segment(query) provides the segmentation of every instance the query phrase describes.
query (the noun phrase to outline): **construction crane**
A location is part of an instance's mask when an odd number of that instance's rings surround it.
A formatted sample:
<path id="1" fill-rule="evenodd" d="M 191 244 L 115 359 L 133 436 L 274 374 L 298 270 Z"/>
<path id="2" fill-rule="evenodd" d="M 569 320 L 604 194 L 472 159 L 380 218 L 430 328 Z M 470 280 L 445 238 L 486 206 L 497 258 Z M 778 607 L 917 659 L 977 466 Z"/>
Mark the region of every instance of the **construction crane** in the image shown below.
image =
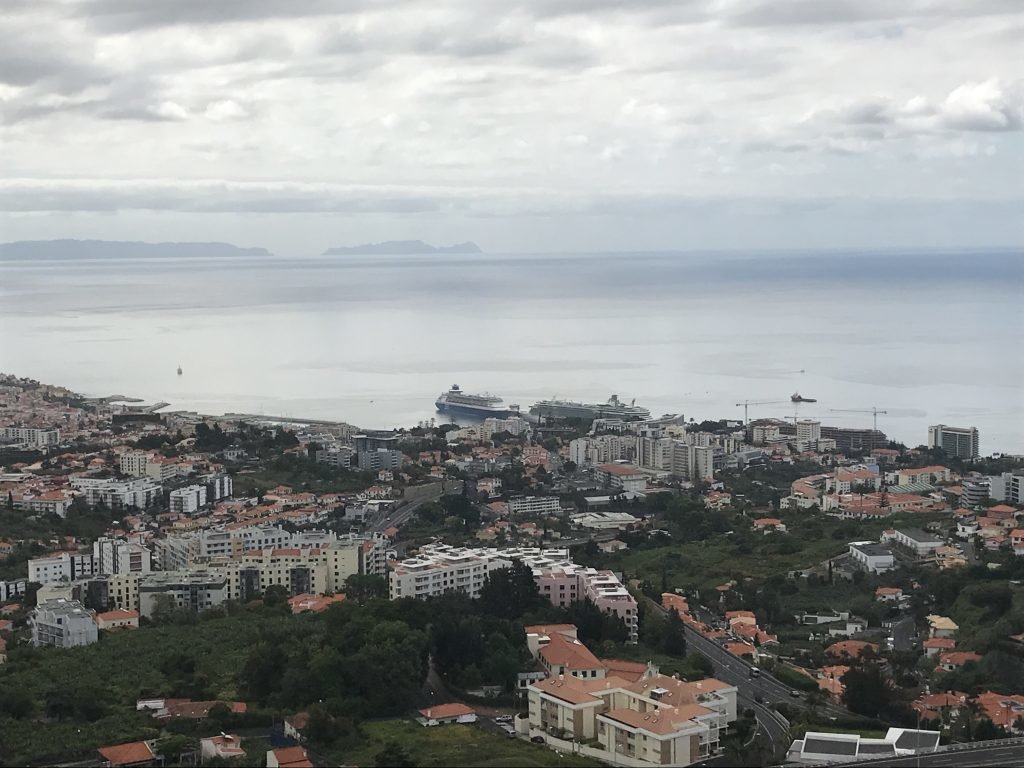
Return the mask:
<path id="1" fill-rule="evenodd" d="M 736 404 L 737 407 L 744 406 L 744 424 L 745 426 L 749 424 L 748 408 L 752 405 L 782 404 L 790 401 L 745 401 Z"/>
<path id="2" fill-rule="evenodd" d="M 887 410 L 881 410 L 875 407 L 868 409 L 828 409 L 832 412 L 858 413 L 871 414 L 873 415 L 873 428 L 876 433 L 877 431 L 877 416 L 880 414 L 887 414 Z"/>

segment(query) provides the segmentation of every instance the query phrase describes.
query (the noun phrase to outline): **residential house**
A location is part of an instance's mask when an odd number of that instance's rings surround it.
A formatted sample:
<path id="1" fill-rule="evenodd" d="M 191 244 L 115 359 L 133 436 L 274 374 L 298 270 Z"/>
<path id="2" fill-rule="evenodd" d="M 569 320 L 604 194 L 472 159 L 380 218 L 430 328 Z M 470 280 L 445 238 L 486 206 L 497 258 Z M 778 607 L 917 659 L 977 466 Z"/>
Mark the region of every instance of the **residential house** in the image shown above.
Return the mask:
<path id="1" fill-rule="evenodd" d="M 956 641 L 950 637 L 931 637 L 923 641 L 922 645 L 926 656 L 931 657 L 937 656 L 948 651 L 954 650 L 956 646 Z"/>
<path id="2" fill-rule="evenodd" d="M 868 541 L 862 542 L 853 542 L 849 544 L 849 554 L 852 561 L 856 566 L 870 573 L 878 574 L 887 572 L 895 568 L 895 558 L 890 547 L 886 545 Z"/>
<path id="3" fill-rule="evenodd" d="M 773 532 L 783 533 L 787 532 L 786 526 L 780 519 L 767 517 L 753 520 L 753 529 L 766 535 Z"/>
<path id="4" fill-rule="evenodd" d="M 308 712 L 300 712 L 284 718 L 284 732 L 285 736 L 299 742 L 303 741 L 304 738 L 302 732 L 308 724 L 309 720 L 309 716 Z"/>
<path id="5" fill-rule="evenodd" d="M 904 595 L 902 588 L 898 587 L 878 587 L 875 592 L 875 600 L 881 602 L 902 602 Z"/>
<path id="6" fill-rule="evenodd" d="M 475 710 L 462 703 L 449 703 L 434 706 L 419 710 L 420 717 L 416 719 L 423 725 L 428 727 L 444 724 L 460 723 L 465 724 L 476 722 L 478 718 Z"/>
<path id="7" fill-rule="evenodd" d="M 140 741 L 99 748 L 98 752 L 102 765 L 111 768 L 131 768 L 157 765 L 159 759 L 153 749 L 154 741 Z"/>
<path id="8" fill-rule="evenodd" d="M 1024 556 L 1024 529 L 1018 529 L 1011 530 L 1010 535 L 1010 543 L 1013 553 L 1018 556 Z"/>
<path id="9" fill-rule="evenodd" d="M 834 643 L 825 649 L 826 655 L 838 659 L 850 659 L 855 660 L 865 655 L 877 655 L 879 648 L 878 644 L 857 640 L 845 640 Z"/>
<path id="10" fill-rule="evenodd" d="M 952 638 L 960 628 L 951 618 L 938 615 L 928 615 L 926 619 L 929 625 L 929 637 L 934 638 Z"/>
<path id="11" fill-rule="evenodd" d="M 266 764 L 267 768 L 313 768 L 312 762 L 310 761 L 304 748 L 300 746 L 292 746 L 294 747 L 280 748 L 271 750 L 266 753 Z"/>
<path id="12" fill-rule="evenodd" d="M 109 630 L 126 628 L 129 629 L 139 629 L 139 613 L 134 610 L 128 610 L 117 609 L 96 614 L 95 619 L 98 630 Z"/>
<path id="13" fill-rule="evenodd" d="M 977 653 L 965 651 L 953 651 L 940 654 L 938 668 L 946 672 L 952 672 L 958 670 L 965 664 L 969 662 L 979 662 L 982 657 Z"/>
<path id="14" fill-rule="evenodd" d="M 241 747 L 241 737 L 236 735 L 222 734 L 221 735 L 200 739 L 200 755 L 203 762 L 214 759 L 221 759 L 225 760 L 246 757 L 246 753 Z"/>

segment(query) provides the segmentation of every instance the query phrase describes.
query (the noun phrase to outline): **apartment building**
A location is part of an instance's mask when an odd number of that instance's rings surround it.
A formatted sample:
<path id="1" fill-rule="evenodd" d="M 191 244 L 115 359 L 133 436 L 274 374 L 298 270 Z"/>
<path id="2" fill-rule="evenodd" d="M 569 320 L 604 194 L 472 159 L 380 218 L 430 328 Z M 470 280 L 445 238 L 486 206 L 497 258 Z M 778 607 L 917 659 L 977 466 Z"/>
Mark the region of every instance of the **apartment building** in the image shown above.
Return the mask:
<path id="1" fill-rule="evenodd" d="M 347 469 L 351 467 L 354 455 L 354 451 L 350 446 L 336 445 L 330 445 L 315 452 L 315 461 L 330 466 L 341 469 Z"/>
<path id="2" fill-rule="evenodd" d="M 170 598 L 171 604 L 179 609 L 200 612 L 220 605 L 228 599 L 228 587 L 227 578 L 222 574 L 203 569 L 153 572 L 142 577 L 138 583 L 139 612 L 142 616 L 151 617 L 162 596 Z"/>
<path id="3" fill-rule="evenodd" d="M 46 601 L 34 609 L 30 621 L 32 632 L 32 642 L 36 647 L 47 646 L 67 648 L 89 645 L 98 641 L 98 629 L 93 617 L 79 601 L 58 599 Z"/>
<path id="4" fill-rule="evenodd" d="M 70 502 L 69 496 L 62 490 L 50 490 L 41 492 L 31 491 L 18 495 L 12 494 L 13 505 L 16 510 L 28 512 L 33 514 L 54 515 L 65 519 Z"/>
<path id="5" fill-rule="evenodd" d="M 915 529 L 897 529 L 894 534 L 893 539 L 897 544 L 912 552 L 919 558 L 924 558 L 935 553 L 937 549 L 945 545 L 944 540 L 922 530 L 914 528 Z"/>
<path id="6" fill-rule="evenodd" d="M 589 599 L 603 612 L 615 615 L 626 625 L 630 641 L 637 640 L 638 612 L 636 601 L 612 571 L 602 571 L 573 563 L 566 549 L 513 548 L 505 549 L 483 548 L 462 548 L 441 544 L 423 546 L 418 556 L 393 564 L 389 576 L 389 591 L 391 599 L 410 596 L 424 598 L 456 590 L 477 598 L 488 574 L 495 570 L 509 567 L 517 559 L 531 569 L 541 594 L 557 606 L 567 605 L 576 600 Z"/>
<path id="7" fill-rule="evenodd" d="M 895 569 L 895 560 L 892 550 L 886 545 L 869 541 L 867 542 L 854 542 L 849 544 L 849 554 L 852 561 L 863 570 L 877 574 L 883 573 Z"/>
<path id="8" fill-rule="evenodd" d="M 206 566 L 205 570 L 226 580 L 226 599 L 244 601 L 260 595 L 272 586 L 283 586 L 291 596 L 302 594 L 321 594 L 334 590 L 328 588 L 328 566 L 319 549 L 280 548 L 248 552 L 237 557 L 212 559 Z"/>
<path id="9" fill-rule="evenodd" d="M 509 513 L 514 516 L 519 515 L 558 515 L 562 513 L 559 498 L 555 496 L 542 497 L 534 496 L 512 497 L 507 503 Z"/>
<path id="10" fill-rule="evenodd" d="M 132 508 L 145 509 L 157 503 L 162 497 L 162 487 L 148 478 L 141 478 L 125 481 L 101 478 L 78 477 L 70 479 L 70 486 L 81 492 L 87 504 L 94 506 L 101 503 L 113 510 L 123 510 Z"/>
<path id="11" fill-rule="evenodd" d="M 574 439 L 569 446 L 569 459 L 581 467 L 592 466 L 632 459 L 635 453 L 636 438 L 617 435 L 601 435 Z"/>
<path id="12" fill-rule="evenodd" d="M 188 515 L 194 514 L 207 504 L 207 486 L 195 484 L 169 492 L 169 507 L 171 512 Z"/>
<path id="13" fill-rule="evenodd" d="M 1024 471 L 1017 470 L 1010 472 L 988 477 L 990 497 L 1001 502 L 1018 506 L 1024 505 Z"/>
<path id="14" fill-rule="evenodd" d="M 60 444 L 61 433 L 59 429 L 49 428 L 3 427 L 1 436 L 4 441 L 18 443 L 33 448 L 46 448 Z"/>
<path id="15" fill-rule="evenodd" d="M 902 469 L 887 473 L 886 478 L 887 482 L 895 486 L 920 484 L 933 485 L 940 483 L 948 483 L 951 479 L 951 474 L 949 469 L 943 466 L 929 466 L 915 469 Z"/>
<path id="16" fill-rule="evenodd" d="M 711 679 L 689 683 L 648 670 L 635 682 L 611 675 L 583 679 L 569 675 L 552 675 L 527 687 L 529 735 L 542 737 L 549 746 L 561 749 L 573 741 L 597 744 L 580 749 L 586 755 L 613 764 L 686 766 L 711 757 L 718 749 L 721 734 L 736 717 L 736 687 Z"/>
<path id="17" fill-rule="evenodd" d="M 146 469 L 150 457 L 147 453 L 139 451 L 129 451 L 121 455 L 119 465 L 121 473 L 127 475 L 135 477 L 142 477 L 146 476 Z"/>
<path id="18" fill-rule="evenodd" d="M 940 448 L 948 455 L 970 460 L 979 456 L 979 433 L 976 427 L 955 427 L 939 424 L 928 428 L 928 448 Z"/>
<path id="19" fill-rule="evenodd" d="M 647 489 L 647 476 L 636 467 L 628 464 L 611 463 L 597 466 L 595 470 L 596 479 L 603 486 L 625 492 L 641 492 Z"/>
<path id="20" fill-rule="evenodd" d="M 821 421 L 810 419 L 800 419 L 796 421 L 796 437 L 798 441 L 807 441 L 816 444 L 821 437 Z"/>
<path id="21" fill-rule="evenodd" d="M 206 485 L 206 497 L 207 503 L 212 503 L 226 498 L 230 498 L 233 494 L 233 480 L 230 475 L 223 473 L 213 473 L 199 478 Z"/>
<path id="22" fill-rule="evenodd" d="M 92 554 L 83 554 L 63 552 L 55 555 L 43 558 L 36 558 L 28 560 L 28 570 L 27 581 L 45 585 L 61 581 L 69 582 L 92 576 L 95 571 L 94 559 Z"/>
<path id="23" fill-rule="evenodd" d="M 97 575 L 108 574 L 135 573 L 149 573 L 152 569 L 152 552 L 143 545 L 126 541 L 122 539 L 114 539 L 102 537 L 93 543 L 94 570 Z"/>
<path id="24" fill-rule="evenodd" d="M 385 469 L 399 469 L 402 464 L 402 453 L 397 450 L 392 450 L 383 447 L 372 450 L 358 451 L 355 455 L 357 465 L 359 470 L 376 472 Z"/>

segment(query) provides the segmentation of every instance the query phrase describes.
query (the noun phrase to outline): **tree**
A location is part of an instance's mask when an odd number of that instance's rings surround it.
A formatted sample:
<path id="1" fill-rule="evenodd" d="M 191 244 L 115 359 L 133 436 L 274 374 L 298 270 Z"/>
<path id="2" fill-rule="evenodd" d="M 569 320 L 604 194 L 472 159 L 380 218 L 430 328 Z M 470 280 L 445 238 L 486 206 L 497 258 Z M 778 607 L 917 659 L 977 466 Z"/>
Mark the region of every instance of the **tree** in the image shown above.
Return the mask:
<path id="1" fill-rule="evenodd" d="M 485 613 L 505 619 L 514 619 L 540 607 L 544 604 L 533 576 L 532 569 L 516 559 L 509 567 L 492 571 L 486 578 L 481 588 L 479 598 L 481 607 Z"/>
<path id="2" fill-rule="evenodd" d="M 156 746 L 156 751 L 163 759 L 165 763 L 174 764 L 178 763 L 183 752 L 189 749 L 190 745 L 190 739 L 183 735 L 171 735 L 157 741 Z"/>
<path id="3" fill-rule="evenodd" d="M 388 588 L 386 579 L 381 576 L 365 574 L 353 574 L 346 579 L 345 586 L 345 592 L 347 599 L 352 600 L 360 605 L 372 599 L 382 599 L 387 597 Z"/>
<path id="4" fill-rule="evenodd" d="M 381 751 L 375 756 L 375 765 L 381 768 L 415 768 L 416 764 L 409 753 L 405 749 L 395 742 L 388 742 Z"/>
<path id="5" fill-rule="evenodd" d="M 34 702 L 30 694 L 24 690 L 7 686 L 0 688 L 0 715 L 17 720 L 21 720 L 30 717 L 34 709 Z"/>
<path id="6" fill-rule="evenodd" d="M 888 682 L 877 664 L 868 664 L 861 668 L 854 668 L 848 671 L 842 678 L 842 682 L 845 687 L 842 700 L 851 711 L 869 717 L 877 717 L 889 705 L 892 693 Z"/>
<path id="7" fill-rule="evenodd" d="M 674 656 L 684 656 L 687 648 L 685 634 L 685 626 L 682 620 L 676 611 L 670 611 L 666 623 L 666 627 L 662 642 L 662 649 L 664 653 Z"/>
<path id="8" fill-rule="evenodd" d="M 282 606 L 286 606 L 288 601 L 289 595 L 287 588 L 282 585 L 269 585 L 263 595 L 263 606 L 270 608 L 276 608 Z"/>

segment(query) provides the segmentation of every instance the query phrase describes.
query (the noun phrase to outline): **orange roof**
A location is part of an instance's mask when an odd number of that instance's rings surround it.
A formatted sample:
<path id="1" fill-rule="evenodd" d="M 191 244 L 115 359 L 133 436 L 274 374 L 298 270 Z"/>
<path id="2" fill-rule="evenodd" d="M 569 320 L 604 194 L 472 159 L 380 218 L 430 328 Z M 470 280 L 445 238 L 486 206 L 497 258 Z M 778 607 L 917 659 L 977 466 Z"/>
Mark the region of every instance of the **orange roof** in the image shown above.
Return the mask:
<path id="1" fill-rule="evenodd" d="M 540 654 L 550 667 L 558 666 L 570 670 L 598 669 L 602 667 L 601 663 L 593 653 L 582 643 L 567 637 L 563 634 L 557 633 L 550 636 L 549 643 L 540 649 Z"/>
<path id="2" fill-rule="evenodd" d="M 776 526 L 781 525 L 782 521 L 778 519 L 774 518 L 766 518 L 768 517 L 754 520 L 754 525 L 758 527 Z"/>
<path id="3" fill-rule="evenodd" d="M 108 762 L 113 766 L 126 766 L 153 761 L 158 758 L 147 742 L 141 741 L 100 748 L 98 751 L 103 757 Z"/>
<path id="4" fill-rule="evenodd" d="M 342 602 L 346 599 L 346 595 L 342 593 L 329 596 L 321 596 L 306 594 L 301 594 L 289 598 L 288 603 L 293 614 L 307 612 L 320 613 L 326 610 L 331 605 Z"/>
<path id="5" fill-rule="evenodd" d="M 896 587 L 878 587 L 876 590 L 876 595 L 891 595 L 902 594 L 903 591 L 902 588 Z"/>
<path id="6" fill-rule="evenodd" d="M 138 619 L 139 615 L 137 611 L 129 610 L 116 609 L 113 610 L 97 614 L 97 620 L 110 621 L 121 620 Z"/>
<path id="7" fill-rule="evenodd" d="M 848 656 L 855 658 L 861 655 L 869 649 L 876 653 L 879 647 L 875 644 L 857 640 L 844 640 L 835 643 L 826 649 L 826 653 L 834 657 Z"/>
<path id="8" fill-rule="evenodd" d="M 646 712 L 625 708 L 616 708 L 600 714 L 601 716 L 647 732 L 659 734 L 670 734 L 687 727 L 693 719 L 704 715 L 713 714 L 712 710 L 696 704 L 691 704 L 672 708 L 651 710 Z"/>
<path id="9" fill-rule="evenodd" d="M 463 703 L 451 703 L 438 705 L 419 710 L 419 711 L 426 719 L 442 719 L 455 718 L 475 714 L 475 710 Z"/>
<path id="10" fill-rule="evenodd" d="M 924 640 L 922 645 L 926 649 L 952 649 L 956 647 L 956 641 L 952 638 L 931 638 Z"/>
<path id="11" fill-rule="evenodd" d="M 607 675 L 618 677 L 631 682 L 635 682 L 639 681 L 649 668 L 646 663 L 628 661 L 616 659 L 600 659 L 606 670 Z"/>
<path id="12" fill-rule="evenodd" d="M 751 656 L 755 655 L 756 650 L 754 646 L 750 644 L 742 642 L 732 642 L 730 643 L 726 643 L 724 647 L 731 653 L 737 656 Z"/>
<path id="13" fill-rule="evenodd" d="M 732 611 L 727 611 L 725 615 L 726 619 L 730 620 L 734 618 L 755 618 L 755 614 L 751 611 L 747 610 L 736 610 Z"/>
<path id="14" fill-rule="evenodd" d="M 940 663 L 958 667 L 970 661 L 980 661 L 981 657 L 979 654 L 967 651 L 955 651 L 947 653 L 940 654 Z"/>
<path id="15" fill-rule="evenodd" d="M 610 475 L 627 476 L 640 475 L 642 474 L 638 468 L 631 466 L 619 464 L 604 464 L 598 466 L 597 469 Z"/>
<path id="16" fill-rule="evenodd" d="M 303 747 L 298 746 L 272 750 L 280 768 L 313 768 L 312 764 L 309 760 Z"/>

